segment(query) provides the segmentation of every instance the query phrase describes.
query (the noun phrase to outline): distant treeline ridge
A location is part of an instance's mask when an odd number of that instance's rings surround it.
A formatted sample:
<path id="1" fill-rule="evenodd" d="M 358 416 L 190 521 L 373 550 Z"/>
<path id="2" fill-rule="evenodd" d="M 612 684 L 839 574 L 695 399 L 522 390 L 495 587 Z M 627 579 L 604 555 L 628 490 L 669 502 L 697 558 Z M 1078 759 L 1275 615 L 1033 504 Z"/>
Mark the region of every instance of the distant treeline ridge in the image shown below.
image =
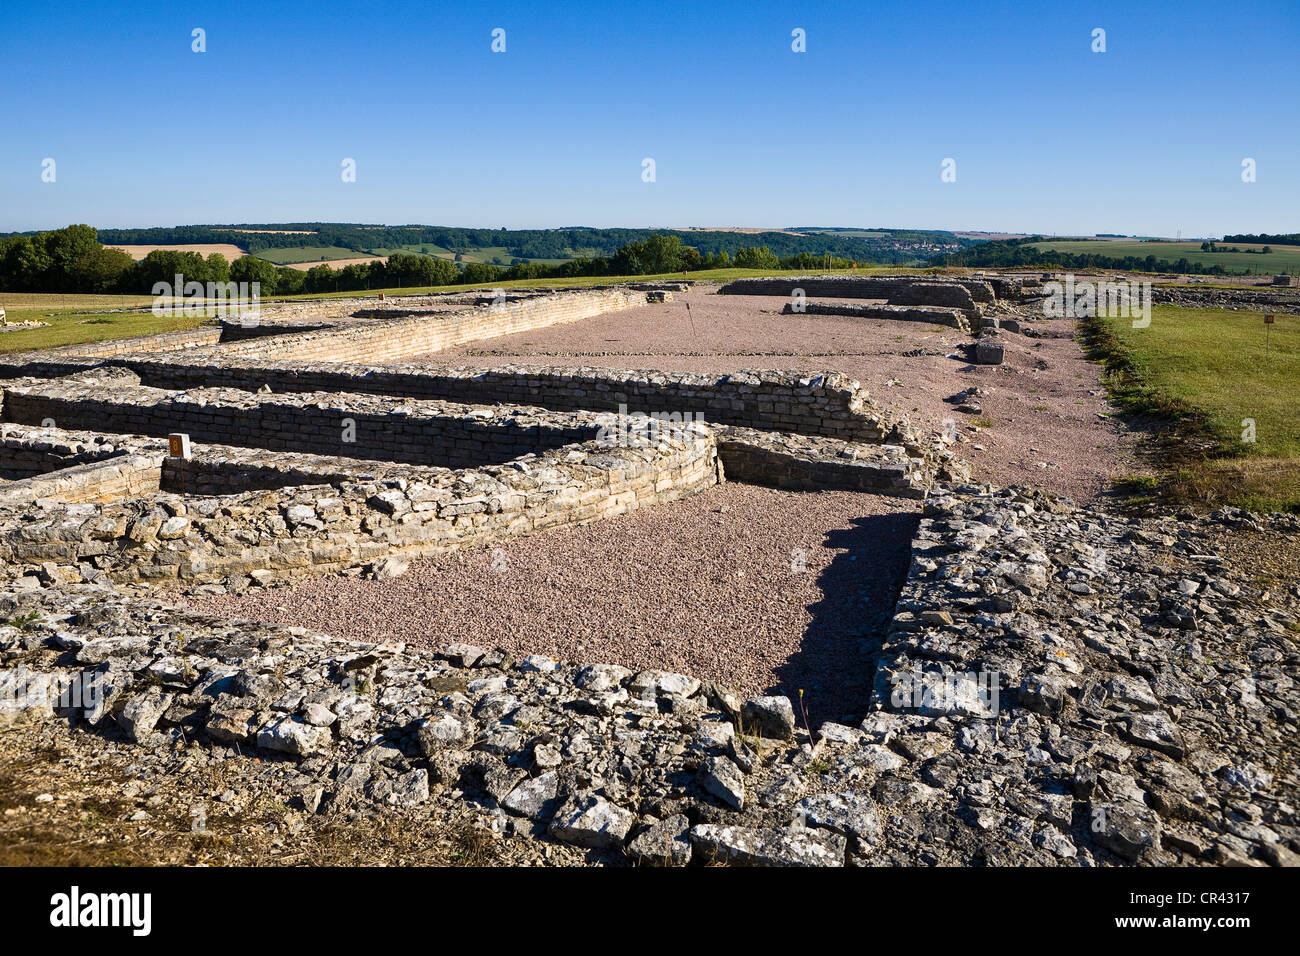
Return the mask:
<path id="1" fill-rule="evenodd" d="M 643 241 L 626 243 L 610 257 L 572 258 L 556 264 L 521 263 L 508 267 L 479 263 L 456 263 L 440 257 L 399 252 L 384 260 L 350 264 L 337 271 L 325 262 L 306 271 L 282 267 L 247 254 L 231 262 L 217 252 L 205 257 L 195 252 L 155 249 L 138 262 L 122 251 L 102 245 L 93 227 L 76 224 L 64 229 L 0 238 L 0 291 L 59 293 L 154 293 L 156 283 L 172 284 L 178 274 L 187 282 L 258 282 L 261 296 L 484 283 L 517 279 L 566 278 L 586 276 L 649 275 L 732 267 L 770 269 L 850 268 L 860 261 L 804 252 L 782 258 L 766 246 L 740 246 L 734 257 L 724 250 L 714 254 L 683 244 L 675 234 L 651 234 Z"/>

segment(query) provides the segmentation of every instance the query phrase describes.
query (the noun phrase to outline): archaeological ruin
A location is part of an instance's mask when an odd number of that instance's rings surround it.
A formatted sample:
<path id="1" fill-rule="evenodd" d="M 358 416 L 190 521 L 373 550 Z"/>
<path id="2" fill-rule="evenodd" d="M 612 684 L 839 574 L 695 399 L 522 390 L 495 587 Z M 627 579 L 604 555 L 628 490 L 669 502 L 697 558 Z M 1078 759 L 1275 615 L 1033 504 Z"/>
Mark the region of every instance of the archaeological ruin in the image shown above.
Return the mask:
<path id="1" fill-rule="evenodd" d="M 1016 399 L 1028 438 L 999 448 L 978 428 L 984 405 L 1039 375 L 1084 403 L 1087 386 L 1056 370 L 1084 359 L 1038 306 L 1042 281 L 1021 275 L 742 278 L 715 290 L 682 283 L 292 302 L 182 332 L 0 356 L 0 724 L 50 736 L 70 729 L 134 748 L 141 780 L 154 779 L 178 752 L 193 766 L 234 768 L 250 793 L 274 790 L 296 815 L 389 814 L 416 827 L 468 814 L 486 833 L 577 851 L 588 862 L 796 865 L 1295 865 L 1300 845 L 1295 764 L 1278 756 L 1297 730 L 1295 625 L 1300 589 L 1264 585 L 1225 558 L 1221 535 L 1242 527 L 1295 542 L 1296 517 L 1230 511 L 1133 517 L 1080 497 L 1100 415 L 1049 419 L 1036 398 Z M 322 580 L 367 584 L 372 604 L 423 561 L 460 561 L 658 516 L 665 523 L 734 484 L 785 496 L 860 496 L 904 533 L 896 573 L 844 551 L 819 569 L 828 589 L 851 581 L 847 659 L 825 652 L 824 671 L 844 675 L 843 693 L 788 683 L 778 658 L 734 686 L 725 674 L 729 653 L 748 654 L 743 621 L 711 650 L 717 673 L 689 673 L 612 658 L 592 639 L 573 660 L 491 628 L 419 644 L 378 631 L 365 641 L 274 619 L 275 604 Z M 775 593 L 801 547 L 777 547 L 774 568 L 713 569 L 716 579 L 675 581 L 648 595 L 647 633 L 677 592 L 759 585 Z M 709 308 L 774 325 L 770 343 L 745 350 Z M 776 338 L 794 323 L 833 322 L 837 338 L 818 353 Z M 266 612 L 258 620 L 213 610 L 236 599 Z M 726 503 L 693 511 L 693 522 L 730 520 Z M 674 353 L 652 336 L 670 322 L 680 342 Z M 1054 455 L 1038 448 L 1077 439 L 1084 450 Z M 855 362 L 875 376 L 869 383 L 836 368 Z M 696 324 L 717 321 L 717 345 Z"/>

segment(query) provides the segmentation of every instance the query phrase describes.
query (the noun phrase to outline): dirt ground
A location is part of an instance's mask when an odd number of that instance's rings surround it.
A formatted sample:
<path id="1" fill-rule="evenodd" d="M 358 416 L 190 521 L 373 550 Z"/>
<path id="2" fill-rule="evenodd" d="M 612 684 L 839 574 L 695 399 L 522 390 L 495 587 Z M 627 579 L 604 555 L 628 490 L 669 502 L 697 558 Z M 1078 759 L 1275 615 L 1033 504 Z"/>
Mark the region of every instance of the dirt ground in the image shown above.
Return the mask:
<path id="1" fill-rule="evenodd" d="M 721 373 L 745 369 L 839 370 L 860 381 L 874 400 L 931 430 L 952 419 L 969 440 L 957 453 L 972 463 L 976 479 L 1000 485 L 1023 484 L 1048 488 L 1087 503 L 1105 492 L 1113 476 L 1135 472 L 1130 442 L 1113 419 L 1100 379 L 1099 365 L 1088 362 L 1073 335 L 1073 320 L 1039 320 L 1040 338 L 1005 333 L 1007 358 L 1002 366 L 975 366 L 958 349 L 973 340 L 957 330 L 922 323 L 817 315 L 782 315 L 783 298 L 760 296 L 723 296 L 704 289 L 676 295 L 668 305 L 650 305 L 568 324 L 486 340 L 404 361 L 459 365 L 535 364 Z M 980 415 L 957 412 L 949 399 L 973 385 L 983 390 Z"/>

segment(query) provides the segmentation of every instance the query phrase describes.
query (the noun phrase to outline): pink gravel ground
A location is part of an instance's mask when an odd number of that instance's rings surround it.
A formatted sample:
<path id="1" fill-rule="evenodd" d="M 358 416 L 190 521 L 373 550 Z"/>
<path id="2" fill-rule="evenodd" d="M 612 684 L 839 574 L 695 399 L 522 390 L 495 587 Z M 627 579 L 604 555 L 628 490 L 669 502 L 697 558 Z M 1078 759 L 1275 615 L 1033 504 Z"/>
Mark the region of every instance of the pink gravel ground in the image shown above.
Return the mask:
<path id="1" fill-rule="evenodd" d="M 435 649 L 454 641 L 506 648 L 519 657 L 539 653 L 567 661 L 680 671 L 751 695 L 771 691 L 796 697 L 803 687 L 812 723 L 861 717 L 869 696 L 870 672 L 859 647 L 863 639 L 878 638 L 906 574 L 918 513 L 917 502 L 853 492 L 789 492 L 728 483 L 675 503 L 600 522 L 415 562 L 407 573 L 386 583 L 339 576 L 311 578 L 291 588 L 184 599 L 191 607 L 210 613 L 306 627 L 352 640 L 399 640 Z"/>
<path id="2" fill-rule="evenodd" d="M 972 339 L 956 330 L 921 323 L 828 316 L 779 314 L 785 299 L 765 296 L 724 296 L 701 290 L 675 295 L 673 302 L 612 313 L 578 322 L 486 340 L 405 360 L 432 364 L 491 365 L 511 363 L 721 373 L 747 368 L 843 371 L 861 382 L 875 401 L 925 427 L 938 430 L 950 418 L 970 440 L 958 453 L 972 463 L 976 479 L 1001 485 L 1022 484 L 1048 488 L 1087 502 L 1105 490 L 1111 477 L 1129 469 L 1131 456 L 1116 424 L 1101 416 L 1110 412 L 1100 381 L 1098 365 L 1088 362 L 1072 336 L 1071 320 L 1037 320 L 1042 338 L 1005 333 L 1007 358 L 1002 366 L 975 366 L 947 356 Z M 975 384 L 986 391 L 979 418 L 960 413 L 943 400 Z M 917 348 L 940 354 L 906 355 Z"/>

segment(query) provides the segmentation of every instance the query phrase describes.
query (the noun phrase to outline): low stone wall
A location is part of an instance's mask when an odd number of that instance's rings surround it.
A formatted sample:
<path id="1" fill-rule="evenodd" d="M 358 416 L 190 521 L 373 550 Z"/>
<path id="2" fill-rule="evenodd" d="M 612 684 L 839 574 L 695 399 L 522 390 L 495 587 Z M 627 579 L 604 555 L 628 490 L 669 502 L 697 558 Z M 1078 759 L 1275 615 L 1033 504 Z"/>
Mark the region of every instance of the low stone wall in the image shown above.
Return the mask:
<path id="1" fill-rule="evenodd" d="M 921 498 L 938 483 L 969 479 L 969 467 L 955 458 L 939 438 L 926 448 L 873 444 L 849 443 L 838 440 L 733 427 L 721 427 L 715 430 L 719 454 L 730 480 L 789 489 L 813 490 L 833 488 Z"/>
<path id="2" fill-rule="evenodd" d="M 270 336 L 316 332 L 335 327 L 332 323 L 324 321 L 269 322 L 264 320 L 253 322 L 234 321 L 223 320 L 220 325 L 220 343 L 231 343 L 263 338 Z"/>
<path id="3" fill-rule="evenodd" d="M 192 457 L 188 459 L 168 457 L 163 460 L 162 489 L 168 492 L 185 495 L 229 495 L 247 491 L 266 490 L 304 485 L 333 484 L 374 480 L 428 480 L 451 469 L 342 457 L 280 452 L 204 443 L 192 445 Z"/>
<path id="4" fill-rule="evenodd" d="M 220 386 L 252 391 L 268 387 L 273 393 L 344 392 L 483 405 L 496 404 L 525 405 L 557 411 L 618 412 L 623 405 L 632 413 L 699 414 L 706 422 L 870 442 L 908 442 L 916 436 L 905 418 L 896 418 L 875 404 L 857 382 L 840 372 L 809 373 L 749 370 L 723 375 L 540 366 L 460 367 L 208 360 L 179 362 L 143 357 L 112 361 L 137 373 L 145 386 L 175 390 Z M 39 376 L 43 368 L 34 363 L 22 363 L 13 370 Z M 43 369 L 57 374 L 86 370 L 85 364 Z"/>
<path id="5" fill-rule="evenodd" d="M 232 389 L 196 389 L 180 393 L 140 386 L 118 386 L 106 391 L 97 385 L 64 380 L 4 389 L 4 420 L 32 426 L 51 419 L 65 429 L 92 429 L 164 437 L 173 432 L 186 432 L 195 441 L 318 455 L 334 455 L 447 467 L 476 467 L 596 438 L 602 426 L 594 413 L 559 414 L 523 406 L 474 406 L 443 402 L 407 400 L 397 404 L 378 396 L 337 393 L 261 394 Z"/>
<path id="6" fill-rule="evenodd" d="M 942 325 L 970 333 L 970 324 L 964 312 L 957 308 L 887 305 L 853 305 L 830 303 L 806 302 L 797 308 L 791 303 L 786 303 L 781 314 L 808 314 L 845 316 L 861 318 L 911 321 Z"/>
<path id="7" fill-rule="evenodd" d="M 21 507 L 43 499 L 56 499 L 64 503 L 104 502 L 150 494 L 159 490 L 161 479 L 161 456 L 118 455 L 107 460 L 75 466 L 0 486 L 0 506 Z"/>
<path id="8" fill-rule="evenodd" d="M 56 429 L 7 423 L 0 432 L 0 478 L 18 479 L 7 485 L 0 485 L 0 492 L 14 488 L 23 480 L 36 476 L 57 477 L 54 473 L 85 464 L 131 456 L 162 461 L 161 490 L 180 494 L 219 495 L 300 485 L 397 479 L 424 480 L 445 474 L 449 469 L 433 466 L 426 467 L 388 461 L 253 449 L 220 444 L 191 442 L 192 458 L 186 459 L 170 457 L 166 439 L 126 434 L 108 435 L 86 431 Z M 145 489 L 145 493 L 160 490 L 157 481 Z"/>
<path id="9" fill-rule="evenodd" d="M 69 580 L 105 578 L 118 583 L 185 581 L 254 581 L 354 567 L 394 554 L 431 554 L 604 518 L 675 499 L 716 484 L 720 473 L 713 436 L 700 432 L 637 447 L 617 447 L 595 441 L 499 466 L 460 471 L 438 470 L 410 478 L 297 487 L 204 498 L 161 493 L 127 502 L 70 506 L 53 503 L 36 515 L 0 504 L 0 563 L 10 566 L 53 565 Z"/>
<path id="10" fill-rule="evenodd" d="M 883 299 L 894 305 L 921 305 L 960 308 L 969 315 L 978 311 L 976 304 L 994 302 L 995 296 L 992 285 L 981 279 L 905 276 L 854 277 L 850 276 L 798 276 L 784 277 L 738 279 L 719 288 L 719 294 L 783 296 L 792 297 L 795 289 L 801 289 L 806 297 L 837 299 L 852 298 Z"/>
<path id="11" fill-rule="evenodd" d="M 89 432 L 72 433 L 54 429 L 4 423 L 0 428 L 0 479 L 20 480 L 79 465 L 101 461 L 128 450 L 107 437 Z"/>
<path id="12" fill-rule="evenodd" d="M 23 353 L 28 356 L 37 355 L 43 360 L 52 361 L 70 357 L 103 358 L 121 355 L 162 352 L 176 352 L 213 346 L 221 340 L 222 330 L 218 325 L 202 325 L 192 329 L 125 338 L 120 338 L 53 348 L 36 353 Z M 10 362 L 22 356 L 6 356 L 6 364 Z"/>
<path id="13" fill-rule="evenodd" d="M 45 379 L 64 377 L 105 367 L 108 363 L 104 358 L 86 357 L 69 354 L 65 356 L 60 349 L 44 351 L 0 355 L 0 380 L 11 381 L 24 378 Z"/>
<path id="14" fill-rule="evenodd" d="M 728 427 L 718 433 L 718 449 L 730 480 L 790 489 L 842 488 L 911 497 L 923 497 L 934 478 L 923 459 L 909 457 L 900 445 L 847 445 L 842 442 Z"/>
<path id="15" fill-rule="evenodd" d="M 213 354 L 229 359 L 310 360 L 348 362 L 393 360 L 416 354 L 434 352 L 468 342 L 542 328 L 647 304 L 647 293 L 621 288 L 554 294 L 505 303 L 500 306 L 430 314 L 403 319 L 367 320 L 339 325 L 320 331 L 277 335 L 216 346 Z"/>

